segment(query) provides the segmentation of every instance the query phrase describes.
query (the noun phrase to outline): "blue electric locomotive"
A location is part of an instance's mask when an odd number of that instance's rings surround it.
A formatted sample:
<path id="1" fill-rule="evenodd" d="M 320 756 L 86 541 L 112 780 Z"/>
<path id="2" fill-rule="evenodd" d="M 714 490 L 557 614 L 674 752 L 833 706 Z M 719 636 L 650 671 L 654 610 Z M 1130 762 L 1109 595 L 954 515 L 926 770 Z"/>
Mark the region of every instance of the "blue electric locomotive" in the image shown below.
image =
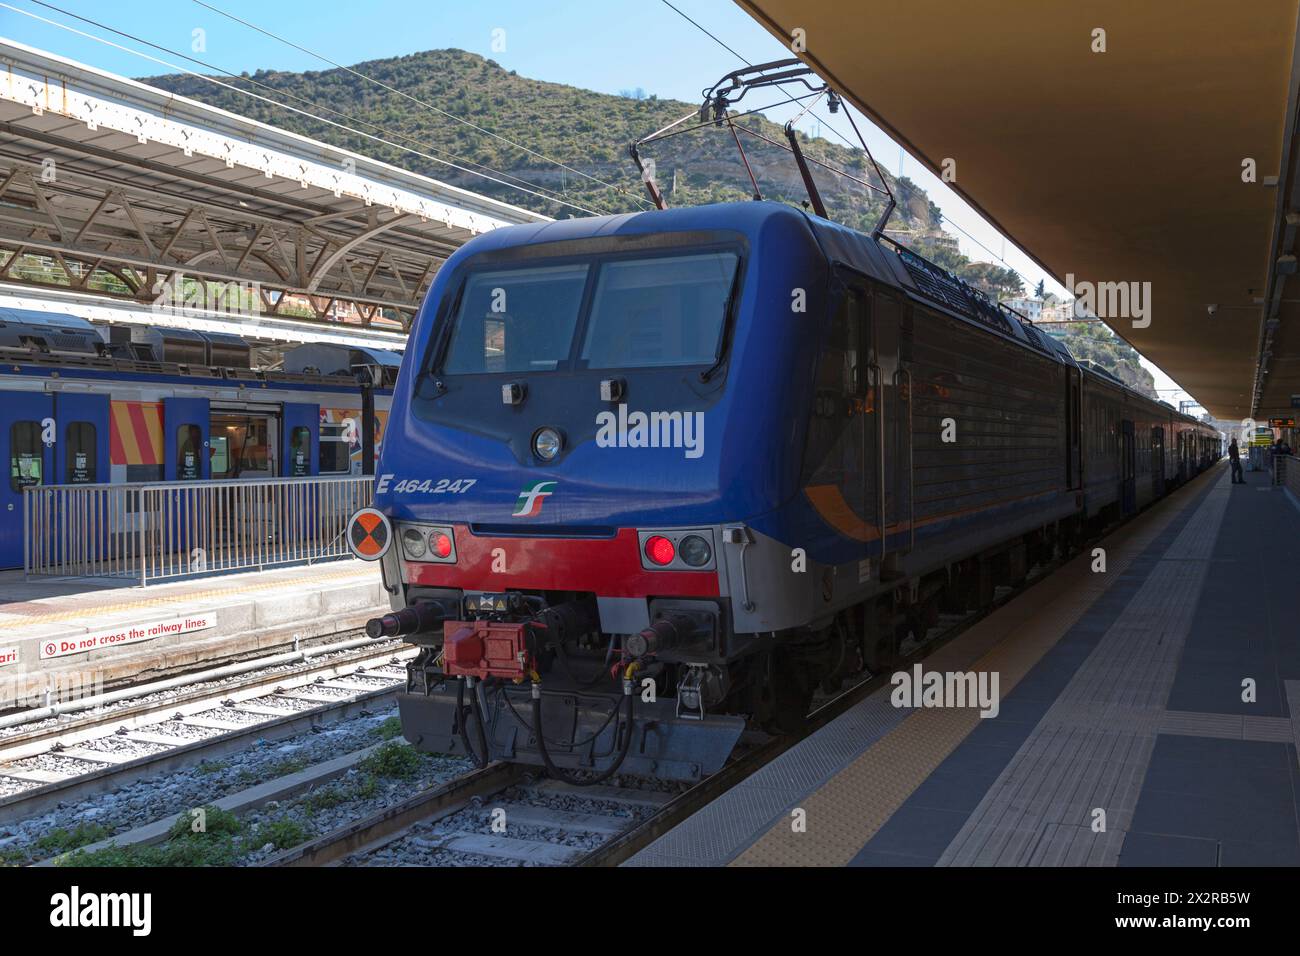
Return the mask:
<path id="1" fill-rule="evenodd" d="M 800 722 L 818 685 L 830 691 L 850 672 L 887 667 L 907 641 L 921 641 L 941 611 L 978 607 L 1033 566 L 1078 545 L 1086 533 L 1185 480 L 1217 458 L 1217 436 L 1206 426 L 1076 363 L 1063 346 L 912 252 L 782 204 L 752 202 L 502 228 L 471 241 L 442 267 L 415 322 L 396 388 L 369 521 L 352 529 L 366 557 L 379 553 L 394 612 L 371 623 L 373 636 L 399 634 L 421 647 L 400 702 L 404 734 L 419 748 L 544 765 L 559 776 L 586 770 L 588 783 L 619 770 L 690 781 L 721 767 L 746 726 L 787 727 Z"/>

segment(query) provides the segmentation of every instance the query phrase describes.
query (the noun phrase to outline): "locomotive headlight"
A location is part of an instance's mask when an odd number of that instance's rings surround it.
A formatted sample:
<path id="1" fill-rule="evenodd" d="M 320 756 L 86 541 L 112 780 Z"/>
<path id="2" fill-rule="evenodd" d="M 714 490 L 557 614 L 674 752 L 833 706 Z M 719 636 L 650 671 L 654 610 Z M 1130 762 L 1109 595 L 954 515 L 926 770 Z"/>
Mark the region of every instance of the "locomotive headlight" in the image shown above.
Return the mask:
<path id="1" fill-rule="evenodd" d="M 545 427 L 538 430 L 533 437 L 532 444 L 534 453 L 541 461 L 551 461 L 558 455 L 563 446 L 563 437 L 555 428 Z"/>
<path id="2" fill-rule="evenodd" d="M 426 552 L 425 535 L 417 528 L 407 528 L 402 535 L 403 549 L 407 557 L 414 560 L 422 558 Z"/>
<path id="3" fill-rule="evenodd" d="M 692 567 L 702 567 L 708 564 L 712 557 L 709 543 L 701 536 L 692 534 L 682 538 L 678 545 L 678 553 L 682 561 Z"/>

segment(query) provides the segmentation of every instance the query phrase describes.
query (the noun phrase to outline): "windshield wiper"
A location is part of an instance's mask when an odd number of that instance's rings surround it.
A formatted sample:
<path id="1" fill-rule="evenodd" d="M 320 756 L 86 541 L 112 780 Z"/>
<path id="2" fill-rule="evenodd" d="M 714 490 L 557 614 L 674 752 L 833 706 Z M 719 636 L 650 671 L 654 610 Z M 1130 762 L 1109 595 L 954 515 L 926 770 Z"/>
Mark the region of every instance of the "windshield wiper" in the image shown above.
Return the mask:
<path id="1" fill-rule="evenodd" d="M 703 383 L 708 382 L 724 363 L 729 349 L 733 325 L 735 317 L 733 313 L 735 304 L 738 299 L 742 268 L 738 260 L 727 300 L 724 306 L 724 324 L 722 338 L 715 362 L 701 373 L 699 379 Z"/>

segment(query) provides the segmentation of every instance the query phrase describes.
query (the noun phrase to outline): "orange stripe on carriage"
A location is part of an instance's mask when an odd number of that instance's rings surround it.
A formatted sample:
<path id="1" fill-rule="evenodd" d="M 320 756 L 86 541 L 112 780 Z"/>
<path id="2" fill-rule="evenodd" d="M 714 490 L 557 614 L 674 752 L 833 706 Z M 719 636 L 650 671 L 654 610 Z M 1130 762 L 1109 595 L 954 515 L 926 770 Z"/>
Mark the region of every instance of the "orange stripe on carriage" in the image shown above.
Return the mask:
<path id="1" fill-rule="evenodd" d="M 157 465 L 163 462 L 162 406 L 158 403 L 112 401 L 111 406 L 111 463 L 117 465 Z"/>

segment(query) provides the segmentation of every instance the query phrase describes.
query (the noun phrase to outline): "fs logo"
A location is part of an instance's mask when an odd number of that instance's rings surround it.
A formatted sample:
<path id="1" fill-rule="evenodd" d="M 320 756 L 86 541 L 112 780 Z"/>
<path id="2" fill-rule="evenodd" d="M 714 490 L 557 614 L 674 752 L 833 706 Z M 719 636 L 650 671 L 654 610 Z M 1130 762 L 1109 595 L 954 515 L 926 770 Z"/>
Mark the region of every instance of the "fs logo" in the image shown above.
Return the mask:
<path id="1" fill-rule="evenodd" d="M 516 508 L 512 515 L 514 517 L 534 517 L 540 514 L 544 499 L 554 493 L 557 481 L 540 481 L 523 488 L 517 500 Z"/>

